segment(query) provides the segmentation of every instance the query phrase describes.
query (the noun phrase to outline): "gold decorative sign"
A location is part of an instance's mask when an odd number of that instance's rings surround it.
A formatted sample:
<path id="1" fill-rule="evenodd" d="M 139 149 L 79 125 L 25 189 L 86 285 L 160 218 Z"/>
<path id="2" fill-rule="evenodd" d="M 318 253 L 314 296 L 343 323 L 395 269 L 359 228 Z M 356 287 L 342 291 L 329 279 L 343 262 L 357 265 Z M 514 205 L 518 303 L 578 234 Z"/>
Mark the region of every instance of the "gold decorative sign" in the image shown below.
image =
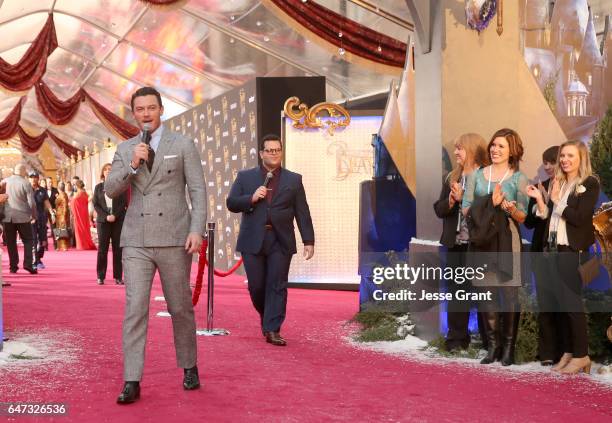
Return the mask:
<path id="1" fill-rule="evenodd" d="M 298 97 L 293 96 L 286 100 L 284 107 L 284 112 L 286 116 L 294 121 L 293 125 L 296 129 L 313 128 L 321 128 L 326 127 L 329 134 L 333 136 L 337 128 L 345 128 L 350 124 L 351 118 L 347 110 L 341 106 L 334 103 L 330 103 L 326 102 L 317 104 L 310 108 L 305 104 L 300 102 Z M 328 120 L 322 115 L 325 111 L 327 114 Z"/>

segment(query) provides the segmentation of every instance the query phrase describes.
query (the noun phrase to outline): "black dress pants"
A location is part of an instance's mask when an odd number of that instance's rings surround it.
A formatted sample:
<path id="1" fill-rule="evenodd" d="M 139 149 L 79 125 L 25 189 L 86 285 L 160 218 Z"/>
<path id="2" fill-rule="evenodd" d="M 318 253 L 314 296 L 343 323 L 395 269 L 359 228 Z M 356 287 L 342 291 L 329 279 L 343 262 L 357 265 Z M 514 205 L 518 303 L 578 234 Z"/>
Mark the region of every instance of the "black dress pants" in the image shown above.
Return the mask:
<path id="1" fill-rule="evenodd" d="M 33 243 L 35 250 L 35 257 L 34 264 L 35 266 L 41 263 L 48 243 L 47 234 L 46 216 L 39 216 L 35 223 L 32 224 L 33 239 Z"/>
<path id="2" fill-rule="evenodd" d="M 446 348 L 449 350 L 456 348 L 467 348 L 470 343 L 470 337 L 468 328 L 470 311 L 470 303 L 465 301 L 451 300 L 448 303 L 447 323 L 448 329 L 446 340 Z M 467 244 L 458 244 L 448 250 L 447 259 L 447 266 L 453 268 L 466 267 L 466 260 Z M 465 281 L 461 285 L 452 280 L 447 281 L 448 292 L 453 293 L 453 298 L 457 289 L 464 289 L 469 292 L 470 281 Z"/>
<path id="3" fill-rule="evenodd" d="M 33 234 L 31 222 L 19 223 L 14 223 L 8 222 L 4 224 L 4 230 L 9 257 L 11 271 L 16 272 L 18 268 L 19 258 L 17 246 L 17 232 L 24 243 L 24 252 L 23 269 L 33 269 Z"/>
<path id="4" fill-rule="evenodd" d="M 536 287 L 536 295 L 538 307 L 538 357 L 540 361 L 552 360 L 554 362 L 558 361 L 563 353 L 563 343 L 560 335 L 562 330 L 561 323 L 562 319 L 557 312 L 560 310 L 554 285 L 551 281 L 550 273 L 548 269 L 550 257 L 540 252 L 532 254 L 533 264 L 533 269 Z"/>
<path id="5" fill-rule="evenodd" d="M 556 290 L 558 293 L 558 301 L 562 311 L 559 315 L 559 322 L 561 342 L 563 346 L 563 352 L 567 352 L 572 353 L 574 358 L 582 358 L 588 354 L 588 329 L 587 320 L 582 297 L 582 284 L 578 269 L 580 259 L 579 253 L 569 247 L 560 245 L 558 248 L 559 253 L 557 256 L 556 266 L 558 273 Z M 589 257 L 583 257 L 584 260 Z"/>
<path id="6" fill-rule="evenodd" d="M 276 237 L 274 230 L 266 230 L 266 232 L 262 248 L 257 254 L 243 253 L 242 256 L 248 280 L 248 286 L 251 299 L 255 308 L 260 315 L 263 332 L 279 332 L 286 315 L 288 274 L 292 255 L 284 252 Z"/>
<path id="7" fill-rule="evenodd" d="M 97 278 L 104 280 L 107 272 L 107 257 L 110 243 L 112 242 L 113 270 L 113 278 L 117 280 L 121 280 L 123 275 L 122 264 L 122 250 L 120 246 L 120 238 L 123 221 L 117 221 L 113 222 L 97 222 L 98 240 L 97 267 Z"/>

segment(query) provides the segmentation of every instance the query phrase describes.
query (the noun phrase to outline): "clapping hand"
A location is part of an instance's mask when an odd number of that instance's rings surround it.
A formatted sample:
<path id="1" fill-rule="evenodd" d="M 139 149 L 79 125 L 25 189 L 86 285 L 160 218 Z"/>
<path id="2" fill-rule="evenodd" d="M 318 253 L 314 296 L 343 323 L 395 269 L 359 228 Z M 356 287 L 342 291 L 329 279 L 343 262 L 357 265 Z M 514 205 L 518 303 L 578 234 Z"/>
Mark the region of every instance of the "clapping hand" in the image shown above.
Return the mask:
<path id="1" fill-rule="evenodd" d="M 555 204 L 557 204 L 560 199 L 560 192 L 561 188 L 558 180 L 554 179 L 552 187 L 550 197 L 551 201 Z"/>
<path id="2" fill-rule="evenodd" d="M 541 182 L 541 180 L 538 184 L 538 188 L 542 194 L 542 196 L 544 203 L 548 203 L 549 198 L 549 194 L 548 192 Z"/>
<path id="3" fill-rule="evenodd" d="M 516 201 L 509 201 L 505 199 L 504 198 L 501 204 L 501 207 L 506 213 L 511 214 L 516 210 Z"/>
<path id="4" fill-rule="evenodd" d="M 460 202 L 462 199 L 463 193 L 463 189 L 461 185 L 457 182 L 453 182 L 451 186 L 451 195 L 454 199 L 456 202 Z"/>
<path id="5" fill-rule="evenodd" d="M 501 184 L 500 186 L 499 184 L 495 186 L 492 196 L 492 201 L 494 206 L 496 207 L 500 205 L 505 198 L 505 193 L 504 193 L 501 188 Z"/>
<path id="6" fill-rule="evenodd" d="M 529 197 L 534 199 L 539 202 L 539 201 L 543 200 L 543 194 L 540 188 L 542 184 L 539 184 L 539 188 L 533 185 L 528 185 L 526 189 L 526 192 Z"/>

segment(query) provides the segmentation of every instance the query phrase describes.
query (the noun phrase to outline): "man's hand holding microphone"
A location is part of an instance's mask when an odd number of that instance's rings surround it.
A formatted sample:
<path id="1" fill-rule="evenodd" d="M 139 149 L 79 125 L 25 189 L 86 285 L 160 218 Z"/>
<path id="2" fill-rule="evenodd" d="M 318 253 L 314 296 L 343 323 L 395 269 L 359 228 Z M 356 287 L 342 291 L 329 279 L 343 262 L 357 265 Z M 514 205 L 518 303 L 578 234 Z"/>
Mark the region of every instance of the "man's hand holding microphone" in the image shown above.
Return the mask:
<path id="1" fill-rule="evenodd" d="M 149 157 L 150 128 L 150 124 L 146 122 L 143 126 L 143 131 L 142 138 L 141 142 L 134 147 L 131 162 L 130 164 L 133 169 L 139 169 L 140 165 L 146 163 Z"/>
<path id="2" fill-rule="evenodd" d="M 251 199 L 251 203 L 254 204 L 263 199 L 266 197 L 268 189 L 267 187 L 270 181 L 273 177 L 273 173 L 269 171 L 266 176 L 265 180 L 262 186 L 258 187 L 256 191 L 253 194 Z"/>

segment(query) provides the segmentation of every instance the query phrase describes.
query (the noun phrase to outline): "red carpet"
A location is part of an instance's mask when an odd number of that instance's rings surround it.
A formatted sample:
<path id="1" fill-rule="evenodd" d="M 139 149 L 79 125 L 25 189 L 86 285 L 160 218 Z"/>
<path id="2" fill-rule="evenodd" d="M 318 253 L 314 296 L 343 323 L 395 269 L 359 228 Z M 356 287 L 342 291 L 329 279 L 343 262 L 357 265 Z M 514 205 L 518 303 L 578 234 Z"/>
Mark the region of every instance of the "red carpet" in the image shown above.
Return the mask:
<path id="1" fill-rule="evenodd" d="M 63 402 L 68 404 L 68 417 L 40 417 L 37 421 L 120 422 L 158 421 L 163 422 L 229 422 L 254 421 L 277 422 L 366 421 L 495 421 L 504 422 L 531 421 L 612 422 L 612 393 L 610 388 L 581 377 L 560 378 L 538 374 L 501 374 L 455 364 L 444 365 L 405 360 L 351 347 L 344 339 L 349 329 L 344 325 L 357 310 L 357 293 L 299 290 L 290 290 L 288 316 L 283 333 L 290 344 L 284 349 L 265 344 L 241 277 L 217 279 L 215 326 L 230 329 L 231 337 L 199 337 L 199 366 L 204 385 L 200 391 L 184 392 L 181 385 L 182 371 L 176 368 L 170 319 L 154 316 L 165 304 L 153 301 L 153 295 L 162 296 L 159 281 L 154 282 L 146 362 L 140 402 L 127 406 L 116 405 L 115 400 L 122 385 L 121 325 L 124 303 L 123 288 L 113 284 L 95 285 L 95 251 L 66 253 L 49 252 L 44 260 L 47 268 L 34 277 L 21 271 L 16 275 L 8 275 L 6 251 L 3 260 L 5 279 L 13 285 L 4 289 L 5 328 L 9 336 L 18 337 L 29 332 L 54 338 L 73 355 L 73 362 L 34 366 L 27 371 L 0 367 L 0 401 Z M 202 300 L 196 311 L 200 319 L 205 315 Z"/>

